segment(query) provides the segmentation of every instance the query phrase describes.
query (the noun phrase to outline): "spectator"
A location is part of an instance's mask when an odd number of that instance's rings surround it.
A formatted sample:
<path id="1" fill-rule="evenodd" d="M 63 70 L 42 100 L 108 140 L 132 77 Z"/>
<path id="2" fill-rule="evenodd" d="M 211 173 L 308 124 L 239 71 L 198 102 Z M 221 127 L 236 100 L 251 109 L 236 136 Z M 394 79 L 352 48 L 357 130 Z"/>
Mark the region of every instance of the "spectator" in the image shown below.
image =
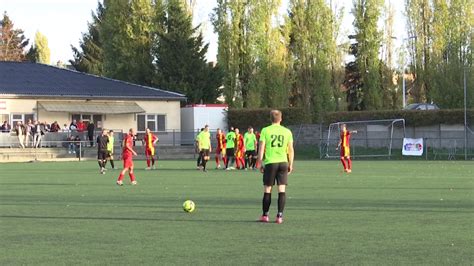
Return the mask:
<path id="1" fill-rule="evenodd" d="M 70 131 L 77 131 L 77 125 L 76 120 L 72 120 L 71 124 L 69 126 Z"/>
<path id="2" fill-rule="evenodd" d="M 66 124 L 65 123 L 61 131 L 64 132 L 70 132 L 71 131 L 69 126 Z"/>
<path id="3" fill-rule="evenodd" d="M 41 132 L 41 126 L 39 122 L 38 121 L 34 121 L 34 125 L 31 130 L 31 134 L 33 135 L 33 146 L 34 148 L 38 148 L 40 144 L 42 135 Z"/>
<path id="4" fill-rule="evenodd" d="M 1 127 L 0 126 L 0 131 L 3 132 L 7 133 L 10 132 L 11 128 L 7 121 L 4 121 Z"/>
<path id="5" fill-rule="evenodd" d="M 25 144 L 24 142 L 25 147 L 28 147 L 30 142 L 33 142 L 33 138 L 32 129 L 34 126 L 34 125 L 31 119 L 29 119 L 26 126 L 25 127 L 26 131 Z"/>
<path id="6" fill-rule="evenodd" d="M 80 121 L 77 123 L 77 131 L 80 132 L 84 132 L 86 130 L 86 126 L 84 122 L 82 120 L 78 120 Z"/>
<path id="7" fill-rule="evenodd" d="M 92 122 L 88 124 L 87 128 L 88 138 L 90 142 L 90 147 L 93 147 L 94 143 L 94 133 L 95 127 L 94 122 L 93 124 Z"/>
<path id="8" fill-rule="evenodd" d="M 42 123 L 40 124 L 43 125 L 44 129 L 44 133 L 49 132 L 51 132 L 51 125 L 45 121 Z"/>
<path id="9" fill-rule="evenodd" d="M 57 121 L 54 121 L 51 125 L 50 133 L 51 132 L 59 132 L 61 128 L 60 127 Z"/>
<path id="10" fill-rule="evenodd" d="M 20 121 L 16 123 L 15 130 L 18 137 L 19 143 L 21 148 L 25 148 L 24 141 L 25 141 L 26 133 L 26 129 L 22 122 Z"/>
<path id="11" fill-rule="evenodd" d="M 75 137 L 73 136 L 71 136 L 67 137 L 67 143 L 68 153 L 71 154 L 75 153 L 75 146 L 74 141 Z"/>

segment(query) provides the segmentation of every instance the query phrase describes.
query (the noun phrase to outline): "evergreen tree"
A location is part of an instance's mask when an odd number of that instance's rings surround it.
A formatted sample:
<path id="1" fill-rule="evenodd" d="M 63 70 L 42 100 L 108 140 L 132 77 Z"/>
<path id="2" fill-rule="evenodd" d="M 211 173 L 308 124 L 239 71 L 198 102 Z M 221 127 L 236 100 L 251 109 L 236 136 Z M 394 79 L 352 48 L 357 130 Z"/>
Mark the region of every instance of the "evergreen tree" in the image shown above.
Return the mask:
<path id="1" fill-rule="evenodd" d="M 206 63 L 205 57 L 208 48 L 208 44 L 204 44 L 202 34 L 198 32 L 199 27 L 192 27 L 192 18 L 186 9 L 185 3 L 181 0 L 168 0 L 166 7 L 166 16 L 164 19 L 164 31 L 157 31 L 157 36 L 156 45 L 153 50 L 153 55 L 155 59 L 155 63 L 158 74 L 156 83 L 165 89 L 182 93 L 188 97 L 188 101 L 192 103 L 207 102 L 215 102 L 218 95 L 218 89 L 220 86 L 220 80 L 214 75 L 218 75 L 218 70 L 211 65 Z"/>
<path id="2" fill-rule="evenodd" d="M 151 51 L 153 28 L 153 6 L 151 0 L 140 0 L 120 1 L 104 0 L 104 6 L 105 10 L 103 19 L 99 34 L 103 49 L 103 62 L 104 74 L 109 77 L 144 85 L 151 85 L 153 76 L 153 69 Z"/>
<path id="3" fill-rule="evenodd" d="M 25 61 L 25 53 L 24 49 L 28 44 L 29 40 L 24 37 L 23 30 L 19 29 L 14 29 L 14 25 L 8 16 L 6 12 L 5 12 L 1 21 L 0 22 L 0 61 Z"/>
<path id="4" fill-rule="evenodd" d="M 47 37 L 42 34 L 38 31 L 37 31 L 35 35 L 35 39 L 34 43 L 28 52 L 26 56 L 30 61 L 45 64 L 50 64 L 50 50 L 48 46 L 48 42 Z"/>
<path id="5" fill-rule="evenodd" d="M 88 32 L 82 34 L 82 39 L 78 48 L 71 46 L 73 53 L 74 60 L 69 60 L 70 63 L 76 70 L 101 76 L 104 75 L 103 64 L 103 49 L 100 36 L 100 28 L 102 24 L 105 9 L 102 3 L 99 1 L 96 13 L 92 12 L 92 22 L 88 24 Z"/>

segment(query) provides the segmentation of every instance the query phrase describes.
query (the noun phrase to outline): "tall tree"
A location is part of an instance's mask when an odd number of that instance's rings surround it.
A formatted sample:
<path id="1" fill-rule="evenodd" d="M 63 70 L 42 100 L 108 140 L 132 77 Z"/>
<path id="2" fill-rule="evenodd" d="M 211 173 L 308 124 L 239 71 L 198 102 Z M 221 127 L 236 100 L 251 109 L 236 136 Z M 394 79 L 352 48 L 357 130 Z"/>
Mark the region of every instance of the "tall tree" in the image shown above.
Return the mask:
<path id="1" fill-rule="evenodd" d="M 156 45 L 153 49 L 153 55 L 155 59 L 155 63 L 158 74 L 156 83 L 162 87 L 172 91 L 183 93 L 188 97 L 188 101 L 192 103 L 207 102 L 215 102 L 219 92 L 220 83 L 219 79 L 215 77 L 218 73 L 212 64 L 207 64 L 205 58 L 209 44 L 204 44 L 202 34 L 198 32 L 199 27 L 192 27 L 192 18 L 187 10 L 185 3 L 181 0 L 168 0 L 166 7 L 166 15 L 164 18 L 164 27 L 163 31 L 157 31 L 157 36 Z"/>
<path id="2" fill-rule="evenodd" d="M 13 23 L 5 12 L 1 21 L 0 22 L 0 61 L 25 61 L 25 53 L 24 49 L 28 44 L 29 40 L 24 37 L 23 30 L 19 29 L 15 29 Z"/>
<path id="3" fill-rule="evenodd" d="M 355 37 L 358 43 L 356 60 L 360 73 L 362 84 L 363 97 L 360 108 L 364 110 L 376 110 L 382 108 L 382 85 L 380 73 L 381 66 L 379 57 L 381 41 L 382 37 L 377 25 L 380 17 L 384 0 L 353 0 L 353 11 L 355 20 L 353 24 L 355 28 Z"/>
<path id="4" fill-rule="evenodd" d="M 247 30 L 248 38 L 248 48 L 245 52 L 253 66 L 249 76 L 249 85 L 243 100 L 244 107 L 277 107 L 288 106 L 289 70 L 289 56 L 287 48 L 289 41 L 289 27 L 280 23 L 279 9 L 281 5 L 281 0 L 264 0 L 262 1 L 254 0 L 247 2 L 248 8 L 248 26 Z"/>
<path id="5" fill-rule="evenodd" d="M 151 53 L 153 26 L 153 8 L 151 0 L 140 0 L 120 1 L 104 0 L 104 6 L 105 10 L 102 24 L 99 34 L 103 48 L 103 62 L 104 72 L 106 76 L 148 86 L 152 83 L 153 71 L 152 58 Z"/>
<path id="6" fill-rule="evenodd" d="M 224 88 L 223 93 L 227 103 L 232 107 L 246 107 L 248 104 L 250 78 L 254 65 L 250 56 L 249 49 L 249 4 L 253 3 L 240 0 L 218 0 L 213 16 L 213 23 L 215 31 L 218 35 L 218 52 L 217 57 L 218 63 L 222 68 L 224 79 Z"/>
<path id="7" fill-rule="evenodd" d="M 48 45 L 48 41 L 46 36 L 37 31 L 35 35 L 35 38 L 34 43 L 28 52 L 27 57 L 29 60 L 35 62 L 45 64 L 50 64 L 50 50 Z"/>
<path id="8" fill-rule="evenodd" d="M 409 37 L 409 50 L 412 63 L 410 67 L 415 73 L 415 79 L 412 90 L 409 93 L 414 102 L 419 102 L 432 101 L 429 97 L 429 93 L 431 85 L 430 80 L 430 72 L 431 54 L 430 45 L 432 29 L 433 11 L 431 8 L 431 4 L 432 0 L 406 0 L 407 25 Z"/>
<path id="9" fill-rule="evenodd" d="M 99 76 L 104 75 L 103 62 L 103 49 L 100 34 L 102 23 L 104 16 L 105 9 L 102 3 L 98 1 L 98 6 L 96 12 L 92 12 L 92 22 L 88 24 L 88 32 L 82 34 L 82 40 L 80 41 L 79 48 L 77 48 L 71 45 L 72 50 L 74 59 L 69 60 L 70 64 L 77 70 L 83 72 L 94 74 Z"/>
<path id="10" fill-rule="evenodd" d="M 336 18 L 330 6 L 323 0 L 292 0 L 290 3 L 290 9 L 291 37 L 290 48 L 293 61 L 293 70 L 294 82 L 292 88 L 292 99 L 293 105 L 305 107 L 309 112 L 319 114 L 326 111 L 331 111 L 335 109 L 335 101 L 332 84 L 333 76 L 333 69 L 332 60 L 336 55 L 336 42 L 333 30 L 336 25 Z"/>

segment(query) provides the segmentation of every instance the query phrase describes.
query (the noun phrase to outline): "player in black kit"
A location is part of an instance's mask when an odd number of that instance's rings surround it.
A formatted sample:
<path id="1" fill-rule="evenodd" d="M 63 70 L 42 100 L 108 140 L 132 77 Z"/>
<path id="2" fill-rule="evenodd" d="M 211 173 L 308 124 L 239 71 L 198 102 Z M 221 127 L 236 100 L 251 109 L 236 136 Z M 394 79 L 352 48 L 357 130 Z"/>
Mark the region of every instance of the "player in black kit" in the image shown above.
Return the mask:
<path id="1" fill-rule="evenodd" d="M 101 174 L 105 174 L 105 166 L 108 153 L 107 149 L 107 145 L 109 141 L 109 138 L 106 129 L 102 129 L 102 134 L 97 137 L 98 157 L 98 163 L 100 168 L 100 172 Z"/>

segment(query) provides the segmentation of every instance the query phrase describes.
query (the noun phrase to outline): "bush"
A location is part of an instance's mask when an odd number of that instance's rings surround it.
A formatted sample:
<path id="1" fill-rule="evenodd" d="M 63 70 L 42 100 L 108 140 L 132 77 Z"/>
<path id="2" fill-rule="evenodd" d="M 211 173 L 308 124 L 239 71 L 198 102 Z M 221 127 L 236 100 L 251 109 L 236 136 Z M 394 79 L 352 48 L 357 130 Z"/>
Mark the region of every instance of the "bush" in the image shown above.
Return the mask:
<path id="1" fill-rule="evenodd" d="M 271 108 L 260 108 L 258 109 L 229 109 L 227 113 L 228 124 L 229 128 L 231 126 L 235 128 L 243 129 L 247 129 L 248 126 L 251 126 L 257 130 L 269 125 L 271 123 L 270 119 L 270 115 Z M 295 125 L 300 124 L 311 123 L 311 116 L 306 113 L 303 108 L 280 108 L 283 114 L 283 125 Z"/>

